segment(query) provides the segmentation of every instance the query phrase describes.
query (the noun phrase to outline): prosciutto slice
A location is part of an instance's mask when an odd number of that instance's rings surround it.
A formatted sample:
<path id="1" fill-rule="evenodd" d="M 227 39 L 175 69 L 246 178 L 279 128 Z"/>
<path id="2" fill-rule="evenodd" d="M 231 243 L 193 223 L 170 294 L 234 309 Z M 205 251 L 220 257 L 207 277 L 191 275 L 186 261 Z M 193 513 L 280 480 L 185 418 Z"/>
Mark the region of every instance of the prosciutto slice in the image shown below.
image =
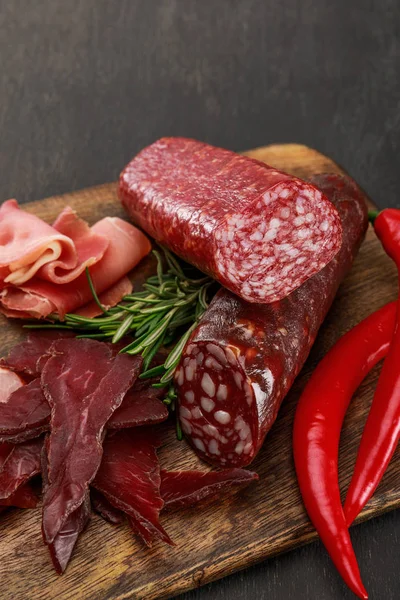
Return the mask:
<path id="1" fill-rule="evenodd" d="M 113 413 L 120 405 L 127 391 L 131 387 L 138 375 L 142 359 L 124 354 L 114 356 L 109 346 L 103 343 L 87 339 L 63 339 L 55 342 L 51 348 L 51 356 L 44 366 L 41 377 L 42 387 L 51 408 L 51 428 L 47 455 L 49 484 L 43 498 L 43 536 L 46 543 L 51 544 L 63 528 L 71 514 L 81 506 L 86 500 L 90 483 L 96 475 L 103 454 L 102 443 L 104 427 Z"/>
<path id="2" fill-rule="evenodd" d="M 135 533 L 139 534 L 147 545 L 151 546 L 157 538 L 173 546 L 172 540 L 159 522 L 159 514 L 164 504 L 160 494 L 160 468 L 156 452 L 156 448 L 160 446 L 159 436 L 146 428 L 142 429 L 121 431 L 107 437 L 104 443 L 104 453 L 100 468 L 92 484 L 113 506 L 126 513 L 131 526 Z"/>
<path id="3" fill-rule="evenodd" d="M 24 318 L 43 318 L 55 312 L 62 320 L 67 312 L 71 312 L 91 302 L 93 297 L 84 272 L 73 281 L 60 285 L 35 277 L 18 287 L 7 287 L 0 292 L 1 310 L 6 316 Z M 151 244 L 144 234 L 132 225 L 116 217 L 106 217 L 94 225 L 91 230 L 97 234 L 104 236 L 108 241 L 108 247 L 102 259 L 90 268 L 90 274 L 97 293 L 101 294 L 119 283 L 121 287 L 121 279 L 141 261 L 151 250 Z M 123 280 L 122 284 L 127 290 L 127 282 Z M 115 289 L 112 294 L 115 298 Z M 117 302 L 121 299 L 117 296 Z"/>
<path id="4" fill-rule="evenodd" d="M 73 280 L 87 267 L 101 259 L 108 245 L 107 238 L 95 232 L 68 207 L 60 215 L 52 227 L 34 215 L 20 209 L 16 200 L 7 200 L 0 208 L 0 281 L 4 284 L 19 286 L 29 281 L 37 274 L 41 277 L 53 282 L 59 283 Z"/>

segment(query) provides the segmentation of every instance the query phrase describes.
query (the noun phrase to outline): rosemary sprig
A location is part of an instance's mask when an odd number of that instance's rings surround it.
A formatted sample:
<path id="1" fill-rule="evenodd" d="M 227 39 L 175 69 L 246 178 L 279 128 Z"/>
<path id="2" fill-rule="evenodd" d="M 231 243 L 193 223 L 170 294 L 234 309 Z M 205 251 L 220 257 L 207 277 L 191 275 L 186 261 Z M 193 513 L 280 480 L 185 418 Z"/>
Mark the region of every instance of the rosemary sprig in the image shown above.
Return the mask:
<path id="1" fill-rule="evenodd" d="M 175 406 L 176 396 L 172 383 L 174 372 L 179 362 L 184 347 L 191 334 L 207 307 L 215 288 L 213 280 L 205 276 L 190 266 L 180 262 L 178 258 L 165 248 L 152 251 L 157 261 L 156 274 L 149 277 L 143 285 L 143 290 L 126 295 L 117 306 L 107 310 L 102 305 L 97 295 L 88 270 L 86 274 L 94 300 L 103 313 L 99 316 L 92 318 L 85 317 L 71 313 L 66 315 L 63 322 L 58 321 L 56 316 L 52 316 L 53 323 L 26 325 L 32 328 L 55 328 L 75 330 L 80 338 L 88 338 L 99 339 L 116 343 L 130 335 L 133 339 L 120 351 L 132 354 L 141 354 L 143 358 L 143 371 L 139 378 L 160 378 L 156 386 L 166 388 L 166 396 L 164 402 L 173 410 Z M 169 348 L 164 364 L 150 368 L 153 358 L 162 346 Z M 177 427 L 178 439 L 182 436 L 178 422 Z"/>

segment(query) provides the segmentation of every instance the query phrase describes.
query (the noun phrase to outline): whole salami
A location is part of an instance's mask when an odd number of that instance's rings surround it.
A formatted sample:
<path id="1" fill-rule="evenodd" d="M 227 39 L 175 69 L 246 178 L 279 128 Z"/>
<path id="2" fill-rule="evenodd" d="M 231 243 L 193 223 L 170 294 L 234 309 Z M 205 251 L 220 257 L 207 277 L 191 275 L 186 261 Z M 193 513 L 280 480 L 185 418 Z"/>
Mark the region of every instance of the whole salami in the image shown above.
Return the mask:
<path id="1" fill-rule="evenodd" d="M 324 267 L 339 250 L 341 243 L 341 223 L 336 209 L 316 187 L 255 160 L 193 140 L 182 138 L 164 138 L 144 149 L 129 163 L 120 176 L 119 195 L 123 204 L 134 221 L 159 242 L 218 281 L 246 301 L 268 303 L 283 298 Z"/>
<path id="2" fill-rule="evenodd" d="M 179 413 L 182 430 L 200 457 L 215 465 L 239 467 L 249 464 L 254 458 L 276 418 L 281 403 L 303 365 L 334 297 L 341 281 L 349 270 L 363 238 L 368 224 L 365 196 L 350 177 L 334 175 L 320 175 L 312 180 L 330 199 L 339 211 L 343 228 L 343 244 L 338 254 L 324 269 L 283 300 L 270 304 L 249 304 L 226 290 L 219 291 L 186 345 L 174 377 L 179 399 Z"/>

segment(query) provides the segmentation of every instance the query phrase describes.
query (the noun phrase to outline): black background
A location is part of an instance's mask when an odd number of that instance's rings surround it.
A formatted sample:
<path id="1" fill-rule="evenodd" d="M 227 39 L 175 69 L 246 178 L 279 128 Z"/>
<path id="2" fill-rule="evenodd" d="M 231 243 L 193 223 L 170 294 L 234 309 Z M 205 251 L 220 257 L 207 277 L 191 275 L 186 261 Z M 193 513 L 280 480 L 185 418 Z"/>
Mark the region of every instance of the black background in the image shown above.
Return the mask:
<path id="1" fill-rule="evenodd" d="M 347 169 L 379 206 L 400 206 L 399 184 L 400 114 L 400 1 L 396 0 L 91 0 L 0 0 L 0 199 L 16 197 L 23 202 L 117 179 L 120 169 L 141 147 L 164 135 L 186 135 L 237 150 L 278 142 L 303 142 L 327 154 Z M 313 544 L 185 595 L 185 600 L 204 599 L 351 599 L 321 545 Z M 351 530 L 365 584 L 372 599 L 400 599 L 400 575 L 399 562 L 400 514 L 395 512 Z"/>

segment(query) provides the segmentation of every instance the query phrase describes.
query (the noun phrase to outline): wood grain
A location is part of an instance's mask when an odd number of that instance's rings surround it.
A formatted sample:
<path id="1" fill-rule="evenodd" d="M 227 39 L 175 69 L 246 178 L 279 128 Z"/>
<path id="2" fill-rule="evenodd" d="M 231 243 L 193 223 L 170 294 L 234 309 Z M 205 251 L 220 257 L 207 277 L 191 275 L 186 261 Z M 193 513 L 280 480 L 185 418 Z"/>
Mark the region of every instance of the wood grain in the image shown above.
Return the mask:
<path id="1" fill-rule="evenodd" d="M 176 548 L 157 546 L 151 550 L 144 549 L 139 541 L 133 538 L 126 526 L 114 527 L 95 517 L 79 541 L 73 558 L 65 575 L 59 578 L 53 571 L 40 535 L 40 510 L 12 511 L 3 518 L 0 546 L 0 572 L 2 584 L 9 597 L 20 600 L 30 597 L 40 600 L 50 598 L 71 599 L 126 598 L 145 599 L 166 598 L 221 577 L 271 556 L 310 541 L 316 537 L 303 509 L 296 483 L 291 451 L 291 428 L 296 401 L 313 367 L 335 340 L 358 321 L 396 295 L 396 276 L 393 268 L 370 229 L 351 273 L 342 286 L 303 371 L 288 396 L 262 450 L 252 466 L 260 474 L 260 482 L 236 497 L 231 496 L 216 504 L 185 511 L 174 511 L 163 516 L 163 524 L 177 544 Z M 107 214 L 123 214 L 116 199 L 114 183 L 25 205 L 27 209 L 51 221 L 66 203 L 72 206 L 91 222 Z M 247 154 L 305 178 L 323 171 L 340 171 L 339 167 L 328 158 L 304 146 L 289 144 L 256 149 Z M 361 386 L 348 413 L 342 435 L 340 468 L 342 490 L 348 484 L 359 438 L 371 399 L 378 372 L 376 368 Z M 399 476 L 400 456 L 397 452 L 378 491 L 359 519 L 367 519 L 400 505 Z M 178 444 L 172 434 L 160 454 L 162 465 L 168 468 L 203 467 L 184 444 Z M 11 325 L 4 320 L 2 324 L 2 348 L 4 352 L 21 333 L 19 325 Z"/>

